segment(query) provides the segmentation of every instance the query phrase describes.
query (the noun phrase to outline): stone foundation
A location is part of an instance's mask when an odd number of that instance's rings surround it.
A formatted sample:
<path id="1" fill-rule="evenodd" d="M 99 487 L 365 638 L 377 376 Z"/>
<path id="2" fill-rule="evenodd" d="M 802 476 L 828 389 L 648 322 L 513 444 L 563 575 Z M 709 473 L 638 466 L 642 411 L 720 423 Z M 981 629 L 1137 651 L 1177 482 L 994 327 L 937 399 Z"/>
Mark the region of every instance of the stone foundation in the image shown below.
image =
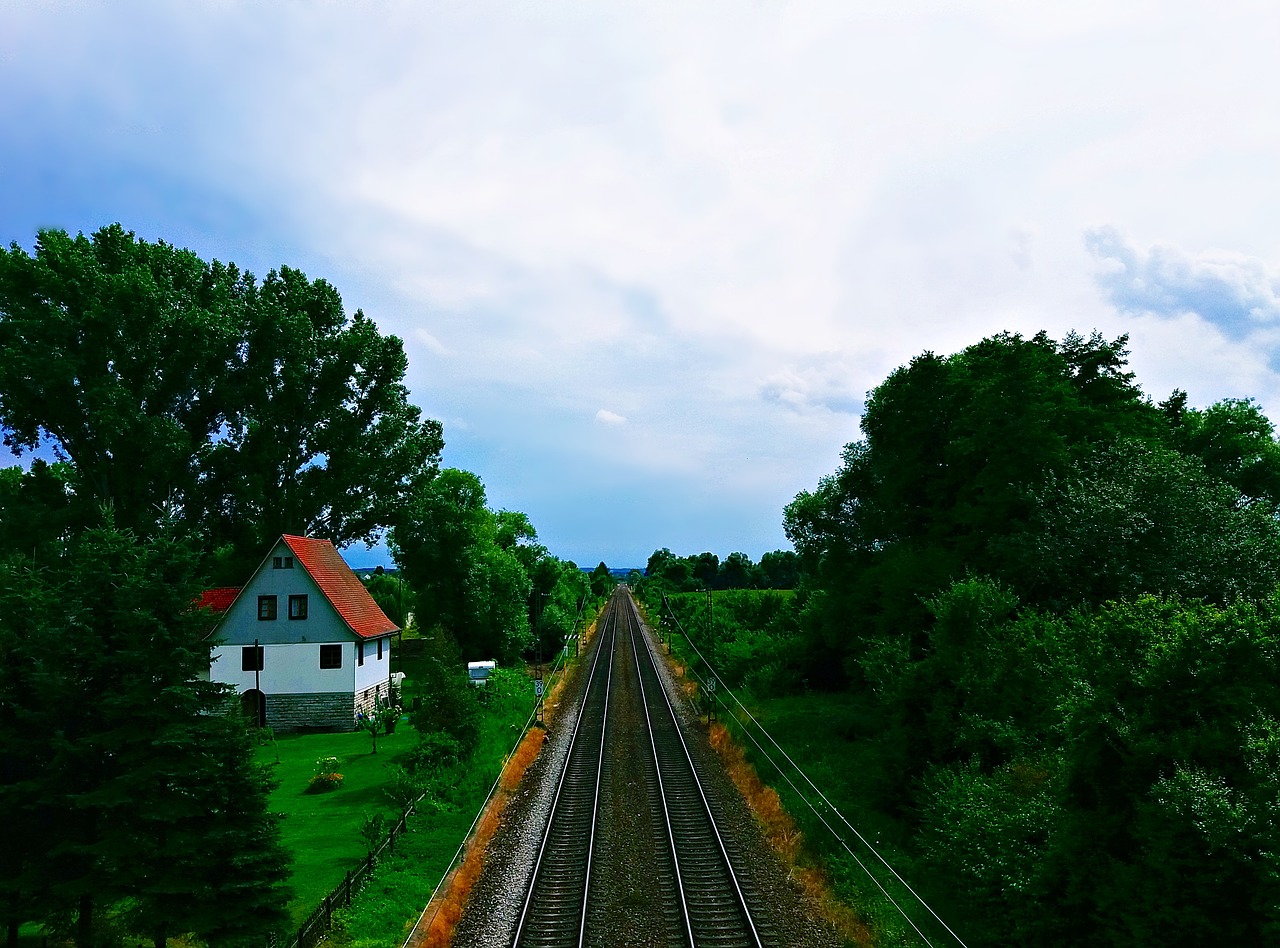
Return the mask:
<path id="1" fill-rule="evenodd" d="M 376 685 L 362 691 L 355 695 L 354 708 L 356 714 L 363 712 L 367 715 L 372 714 L 376 706 L 376 700 L 379 695 L 385 701 L 388 697 L 388 690 L 387 683 L 381 682 Z"/>
<path id="2" fill-rule="evenodd" d="M 281 731 L 312 729 L 335 731 L 350 731 L 355 729 L 356 702 L 351 692 L 303 694 L 267 694 L 266 699 L 266 724 L 274 730 Z"/>

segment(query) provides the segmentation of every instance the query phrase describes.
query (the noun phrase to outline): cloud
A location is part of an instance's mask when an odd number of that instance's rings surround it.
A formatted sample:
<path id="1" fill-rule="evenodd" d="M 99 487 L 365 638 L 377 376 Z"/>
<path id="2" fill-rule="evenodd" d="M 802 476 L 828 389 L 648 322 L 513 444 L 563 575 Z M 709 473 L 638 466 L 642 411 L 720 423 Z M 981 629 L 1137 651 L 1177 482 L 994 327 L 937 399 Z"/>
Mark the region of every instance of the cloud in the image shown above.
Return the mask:
<path id="1" fill-rule="evenodd" d="M 760 396 L 767 402 L 774 403 L 802 414 L 817 412 L 853 415 L 860 415 L 864 407 L 863 395 L 874 383 L 868 386 L 866 377 L 852 368 L 844 358 L 837 356 L 818 356 L 798 365 L 790 365 L 766 378 L 759 388 Z"/>
<path id="2" fill-rule="evenodd" d="M 433 335 L 424 329 L 415 329 L 413 333 L 414 338 L 423 346 L 428 350 L 440 356 L 448 356 L 453 353 L 446 347 Z"/>
<path id="3" fill-rule="evenodd" d="M 624 425 L 628 422 L 626 417 L 603 408 L 596 412 L 595 418 L 597 422 L 610 426 L 619 426 Z"/>
<path id="4" fill-rule="evenodd" d="M 1254 335 L 1259 330 L 1273 328 L 1280 317 L 1280 277 L 1262 261 L 1239 253 L 1211 252 L 1192 254 L 1173 247 L 1157 245 L 1145 251 L 1126 240 L 1115 228 L 1107 227 L 1088 231 L 1085 236 L 1086 249 L 1104 266 L 1095 278 L 1113 304 L 1124 312 L 1171 317 L 1194 313 L 1219 328 L 1225 335 L 1238 340 Z"/>
<path id="5" fill-rule="evenodd" d="M 1160 393 L 1177 384 L 1203 401 L 1244 393 L 1266 398 L 1273 376 L 1262 344 L 1277 313 L 1273 260 L 1280 194 L 1273 186 L 1279 104 L 1270 9 L 1263 5 L 1034 5 L 812 1 L 678 4 L 385 3 L 374 18 L 362 4 L 121 3 L 5 5 L 0 13 L 0 139 L 7 143 L 0 183 L 0 239 L 29 241 L 40 224 L 90 230 L 110 220 L 262 273 L 283 262 L 332 281 L 347 302 L 408 342 L 413 399 L 446 424 L 447 463 L 480 472 L 496 504 L 527 511 L 554 549 L 594 563 L 607 544 L 638 543 L 631 564 L 659 545 L 759 551 L 779 545 L 781 505 L 836 466 L 869 389 L 925 348 L 946 354 L 1000 330 L 1133 332 L 1134 369 Z M 1080 234 L 1102 220 L 1180 247 L 1225 246 L 1242 256 L 1136 248 L 1109 230 Z M 664 503 L 663 535 L 636 495 Z"/>

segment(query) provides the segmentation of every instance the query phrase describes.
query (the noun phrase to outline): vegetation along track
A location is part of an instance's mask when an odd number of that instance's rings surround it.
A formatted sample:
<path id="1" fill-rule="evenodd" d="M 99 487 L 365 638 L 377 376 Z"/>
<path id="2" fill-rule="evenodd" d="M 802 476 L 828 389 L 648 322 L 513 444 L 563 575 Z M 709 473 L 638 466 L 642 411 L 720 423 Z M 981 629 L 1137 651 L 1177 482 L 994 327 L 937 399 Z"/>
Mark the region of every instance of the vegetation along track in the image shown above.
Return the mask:
<path id="1" fill-rule="evenodd" d="M 714 802 L 687 747 L 680 720 L 664 688 L 634 604 L 624 587 L 614 595 L 605 616 L 585 693 L 514 938 L 516 946 L 604 946 L 639 941 L 648 944 L 757 948 L 777 941 L 751 918 L 751 887 L 739 880 L 733 850 L 717 826 Z"/>

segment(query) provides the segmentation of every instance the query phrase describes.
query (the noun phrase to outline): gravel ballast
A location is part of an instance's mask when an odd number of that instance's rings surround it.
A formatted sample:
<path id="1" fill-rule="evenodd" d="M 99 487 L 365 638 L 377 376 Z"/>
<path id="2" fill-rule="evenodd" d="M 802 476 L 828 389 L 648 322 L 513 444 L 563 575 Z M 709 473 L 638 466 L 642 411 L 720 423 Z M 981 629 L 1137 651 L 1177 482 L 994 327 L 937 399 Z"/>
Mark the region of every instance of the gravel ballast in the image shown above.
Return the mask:
<path id="1" fill-rule="evenodd" d="M 629 646 L 620 632 L 614 663 L 614 679 L 601 782 L 601 800 L 588 913 L 588 944 L 602 946 L 658 946 L 686 944 L 667 884 L 670 861 L 659 810 L 652 805 L 657 795 L 656 780 L 645 760 L 650 751 Z M 542 754 L 528 770 L 486 852 L 484 871 L 475 883 L 452 943 L 463 948 L 510 945 L 527 890 L 596 649 L 608 647 L 609 637 L 601 631 L 562 692 Z M 751 892 L 751 911 L 767 944 L 788 948 L 833 948 L 843 943 L 788 877 L 788 871 L 765 840 L 754 817 L 707 739 L 707 729 L 674 681 L 669 665 L 659 660 L 658 671 L 683 727 L 689 750 L 702 775 L 719 828 L 746 891 Z"/>

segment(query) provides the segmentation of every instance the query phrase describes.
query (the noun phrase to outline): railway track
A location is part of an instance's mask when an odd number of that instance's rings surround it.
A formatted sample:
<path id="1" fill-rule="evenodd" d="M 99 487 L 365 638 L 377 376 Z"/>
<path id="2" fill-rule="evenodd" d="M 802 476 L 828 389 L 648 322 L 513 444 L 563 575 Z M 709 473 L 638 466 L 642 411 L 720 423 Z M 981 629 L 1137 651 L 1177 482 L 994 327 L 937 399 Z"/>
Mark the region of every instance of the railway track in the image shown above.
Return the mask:
<path id="1" fill-rule="evenodd" d="M 618 865 L 636 840 L 600 840 L 601 812 L 645 809 L 653 854 L 642 888 L 656 903 L 651 913 L 661 930 L 647 933 L 643 943 L 725 948 L 759 948 L 776 942 L 758 930 L 749 909 L 754 894 L 738 880 L 732 848 L 717 825 L 714 806 L 686 742 L 629 593 L 623 588 L 616 593 L 606 612 L 596 641 L 588 682 L 513 941 L 517 947 L 611 946 L 622 942 L 613 910 L 618 898 L 607 889 L 626 877 L 626 867 Z M 614 770 L 642 776 L 638 781 L 613 775 Z"/>

